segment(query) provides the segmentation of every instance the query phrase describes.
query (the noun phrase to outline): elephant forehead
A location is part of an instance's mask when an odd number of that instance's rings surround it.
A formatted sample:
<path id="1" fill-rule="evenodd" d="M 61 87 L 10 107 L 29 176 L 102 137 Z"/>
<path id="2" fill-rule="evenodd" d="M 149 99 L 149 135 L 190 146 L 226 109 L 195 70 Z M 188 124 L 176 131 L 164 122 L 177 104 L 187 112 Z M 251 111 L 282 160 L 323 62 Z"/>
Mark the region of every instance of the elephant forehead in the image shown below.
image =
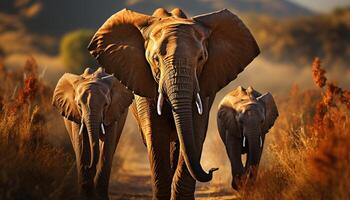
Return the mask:
<path id="1" fill-rule="evenodd" d="M 242 109 L 244 109 L 244 111 L 252 110 L 259 111 L 259 112 L 263 111 L 263 108 L 261 104 L 260 105 L 257 101 L 253 101 L 251 102 L 247 102 L 241 105 Z"/>
<path id="2" fill-rule="evenodd" d="M 101 83 L 97 78 L 94 78 L 90 79 L 85 79 L 85 81 L 81 82 L 77 87 L 77 89 L 78 93 L 82 93 L 87 91 L 98 92 L 96 91 L 108 92 L 108 88 L 106 84 Z"/>
<path id="3" fill-rule="evenodd" d="M 167 17 L 165 18 L 161 18 L 158 24 L 165 26 L 171 25 L 174 24 L 196 24 L 194 23 L 196 22 L 191 19 L 181 18 L 171 17 Z"/>
<path id="4" fill-rule="evenodd" d="M 153 25 L 154 26 L 150 28 L 150 37 L 154 39 L 158 39 L 165 35 L 183 35 L 200 36 L 200 32 L 197 29 L 194 22 L 192 21 L 187 21 L 171 20 L 173 21 L 168 21 L 161 23 Z"/>
<path id="5" fill-rule="evenodd" d="M 239 111 L 244 112 L 248 110 L 258 110 L 260 105 L 255 101 L 248 99 L 249 100 L 244 99 L 240 102 L 236 102 L 238 103 L 236 105 Z"/>
<path id="6" fill-rule="evenodd" d="M 234 108 L 235 110 L 239 112 L 243 112 L 248 109 L 250 109 L 248 108 L 255 109 L 256 106 L 259 110 L 261 106 L 262 107 L 256 100 L 251 98 L 247 95 L 243 95 L 238 97 L 230 95 L 227 95 L 221 102 L 219 106 L 219 107 L 224 106 L 226 106 Z"/>

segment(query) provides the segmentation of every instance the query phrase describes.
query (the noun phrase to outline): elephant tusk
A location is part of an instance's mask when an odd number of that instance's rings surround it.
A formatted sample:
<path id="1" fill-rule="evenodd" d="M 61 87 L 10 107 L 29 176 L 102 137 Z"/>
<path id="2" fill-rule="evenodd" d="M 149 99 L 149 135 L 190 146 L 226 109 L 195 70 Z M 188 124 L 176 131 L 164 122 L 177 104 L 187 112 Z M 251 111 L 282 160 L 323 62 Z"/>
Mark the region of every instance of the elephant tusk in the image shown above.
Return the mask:
<path id="1" fill-rule="evenodd" d="M 260 147 L 262 147 L 263 143 L 261 135 L 260 138 Z"/>
<path id="2" fill-rule="evenodd" d="M 83 121 L 82 119 L 80 128 L 79 132 L 79 136 L 82 134 L 84 125 Z"/>
<path id="3" fill-rule="evenodd" d="M 115 74 L 110 74 L 112 75 L 108 75 L 101 78 L 103 81 L 103 79 L 107 79 L 115 76 L 113 75 Z"/>
<path id="4" fill-rule="evenodd" d="M 157 111 L 158 115 L 161 115 L 162 113 L 162 108 L 164 100 L 164 96 L 163 96 L 162 92 L 159 92 L 159 94 L 157 104 Z"/>
<path id="5" fill-rule="evenodd" d="M 106 134 L 105 129 L 103 123 L 101 123 L 101 129 L 104 136 Z"/>
<path id="6" fill-rule="evenodd" d="M 246 139 L 244 135 L 243 140 L 243 147 L 247 146 L 246 145 L 245 142 L 246 144 Z"/>
<path id="7" fill-rule="evenodd" d="M 196 95 L 196 104 L 199 115 L 202 115 L 203 112 L 203 108 L 201 98 L 198 92 Z"/>

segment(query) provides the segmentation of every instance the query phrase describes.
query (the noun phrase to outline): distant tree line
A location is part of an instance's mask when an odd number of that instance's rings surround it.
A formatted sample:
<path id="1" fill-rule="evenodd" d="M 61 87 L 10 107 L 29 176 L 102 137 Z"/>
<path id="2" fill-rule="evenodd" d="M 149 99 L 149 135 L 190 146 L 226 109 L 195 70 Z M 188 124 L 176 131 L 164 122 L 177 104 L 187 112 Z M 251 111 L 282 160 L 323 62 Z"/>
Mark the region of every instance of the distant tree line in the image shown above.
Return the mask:
<path id="1" fill-rule="evenodd" d="M 350 66 L 346 66 L 348 62 L 347 58 L 350 58 L 350 8 L 335 9 L 332 13 L 307 17 L 303 17 L 287 19 L 279 19 L 266 16 L 250 16 L 246 18 L 246 20 L 251 28 L 253 33 L 257 40 L 262 51 L 262 55 L 279 62 L 295 63 L 300 65 L 304 65 L 310 63 L 314 57 L 321 57 L 326 66 L 342 65 L 343 66 L 350 67 Z"/>

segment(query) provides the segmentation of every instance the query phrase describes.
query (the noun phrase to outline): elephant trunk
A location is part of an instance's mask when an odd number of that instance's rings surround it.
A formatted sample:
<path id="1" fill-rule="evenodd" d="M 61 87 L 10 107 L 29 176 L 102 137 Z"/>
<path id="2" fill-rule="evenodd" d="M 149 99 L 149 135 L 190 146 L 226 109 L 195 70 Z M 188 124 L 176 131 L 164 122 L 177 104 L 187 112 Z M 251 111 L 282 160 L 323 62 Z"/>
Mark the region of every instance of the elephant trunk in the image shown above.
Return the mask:
<path id="1" fill-rule="evenodd" d="M 180 151 L 184 158 L 187 167 L 192 177 L 196 180 L 202 182 L 209 182 L 212 178 L 212 172 L 216 170 L 212 169 L 208 173 L 205 172 L 200 164 L 200 152 L 197 152 L 198 147 L 195 141 L 193 126 L 192 105 L 193 107 L 194 86 L 191 69 L 190 67 L 182 66 L 172 66 L 168 66 L 167 70 L 170 70 L 165 74 L 169 75 L 165 81 L 165 89 L 172 107 L 173 115 L 177 131 L 180 144 Z"/>
<path id="2" fill-rule="evenodd" d="M 244 130 L 243 134 L 246 138 L 248 145 L 248 151 L 247 156 L 246 169 L 247 169 L 249 173 L 254 173 L 259 164 L 261 156 L 262 151 L 261 144 L 261 136 L 260 131 L 259 131 L 255 129 L 247 128 L 248 129 Z"/>
<path id="3" fill-rule="evenodd" d="M 91 114 L 86 117 L 85 122 L 88 134 L 90 151 L 90 159 L 89 170 L 90 168 L 93 172 L 96 168 L 96 166 L 99 159 L 100 150 L 99 149 L 99 135 L 100 125 L 97 119 L 97 117 Z"/>

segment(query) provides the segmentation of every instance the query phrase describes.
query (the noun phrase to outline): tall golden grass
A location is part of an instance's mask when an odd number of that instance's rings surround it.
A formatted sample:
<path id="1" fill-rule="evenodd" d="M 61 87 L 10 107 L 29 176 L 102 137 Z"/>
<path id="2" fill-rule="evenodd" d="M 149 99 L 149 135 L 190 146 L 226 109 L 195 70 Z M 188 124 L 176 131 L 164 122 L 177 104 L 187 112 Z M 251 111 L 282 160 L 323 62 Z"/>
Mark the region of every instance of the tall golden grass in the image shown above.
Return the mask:
<path id="1" fill-rule="evenodd" d="M 62 148 L 56 148 L 47 139 L 51 133 L 50 129 L 53 125 L 52 119 L 55 118 L 52 111 L 51 100 L 51 93 L 52 89 L 45 84 L 42 80 L 43 74 L 39 74 L 37 64 L 33 58 L 29 58 L 21 70 L 15 71 L 10 71 L 0 62 L 0 78 L 1 82 L 0 89 L 0 180 L 0 199 L 46 199 L 61 183 L 72 163 L 72 159 L 70 155 L 64 152 Z"/>
<path id="2" fill-rule="evenodd" d="M 267 166 L 260 170 L 255 184 L 247 184 L 240 193 L 242 199 L 350 199 L 350 131 L 349 106 L 350 96 L 348 90 L 344 90 L 326 78 L 326 71 L 322 68 L 320 58 L 315 58 L 312 67 L 313 80 L 318 88 L 317 90 L 300 91 L 299 86 L 294 86 L 288 96 L 278 100 L 279 104 L 280 117 L 271 132 L 272 140 L 265 148 L 265 154 L 267 154 Z"/>

